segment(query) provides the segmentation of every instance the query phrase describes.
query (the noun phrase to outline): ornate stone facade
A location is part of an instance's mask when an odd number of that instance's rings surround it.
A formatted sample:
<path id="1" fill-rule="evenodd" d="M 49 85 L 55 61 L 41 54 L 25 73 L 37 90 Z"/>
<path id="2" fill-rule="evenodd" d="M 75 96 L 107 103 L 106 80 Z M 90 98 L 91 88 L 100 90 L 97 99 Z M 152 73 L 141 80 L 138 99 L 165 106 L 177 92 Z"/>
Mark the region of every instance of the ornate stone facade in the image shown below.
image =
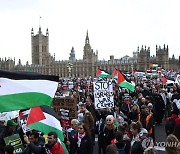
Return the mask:
<path id="1" fill-rule="evenodd" d="M 87 31 L 83 53 L 83 59 L 78 61 L 75 57 L 75 51 L 73 46 L 70 53 L 69 60 L 65 60 L 59 61 L 55 60 L 55 53 L 53 57 L 49 51 L 49 33 L 47 28 L 46 32 L 46 36 L 42 34 L 41 28 L 39 28 L 38 34 L 35 36 L 32 28 L 31 32 L 31 36 L 32 58 L 32 64 L 26 63 L 26 65 L 22 65 L 20 59 L 17 65 L 15 65 L 15 59 L 13 60 L 10 58 L 0 59 L 0 69 L 7 70 L 25 71 L 29 71 L 52 75 L 57 75 L 61 77 L 66 77 L 70 76 L 75 77 L 80 77 L 95 76 L 97 68 L 100 68 L 109 72 L 112 73 L 115 68 L 125 71 L 131 72 L 134 69 L 144 71 L 149 68 L 150 63 L 154 63 L 157 64 L 165 69 L 171 69 L 179 71 L 180 67 L 180 59 L 175 59 L 174 55 L 169 59 L 169 50 L 168 46 L 161 47 L 156 45 L 156 56 L 150 56 L 150 47 L 142 46 L 140 50 L 138 46 L 137 52 L 133 52 L 133 57 L 127 56 L 127 55 L 119 59 L 115 59 L 113 55 L 111 55 L 109 60 L 98 60 L 98 51 L 94 52 L 92 48 L 91 48 L 89 36 Z M 67 65 L 72 64 L 72 68 L 70 73 Z"/>

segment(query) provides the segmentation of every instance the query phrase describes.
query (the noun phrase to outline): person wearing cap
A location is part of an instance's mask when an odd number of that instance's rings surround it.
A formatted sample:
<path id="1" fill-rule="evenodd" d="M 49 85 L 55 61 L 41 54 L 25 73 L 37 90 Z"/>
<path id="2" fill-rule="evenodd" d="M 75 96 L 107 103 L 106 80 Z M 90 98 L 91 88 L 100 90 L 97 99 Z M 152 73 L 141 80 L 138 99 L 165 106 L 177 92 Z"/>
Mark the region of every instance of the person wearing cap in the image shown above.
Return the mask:
<path id="1" fill-rule="evenodd" d="M 12 135 L 17 133 L 16 126 L 17 128 L 17 123 L 13 121 L 15 120 L 8 120 L 7 123 L 6 127 L 4 127 L 4 128 L 0 133 L 0 153 L 3 152 L 4 153 L 5 144 L 4 139 L 4 138 Z"/>

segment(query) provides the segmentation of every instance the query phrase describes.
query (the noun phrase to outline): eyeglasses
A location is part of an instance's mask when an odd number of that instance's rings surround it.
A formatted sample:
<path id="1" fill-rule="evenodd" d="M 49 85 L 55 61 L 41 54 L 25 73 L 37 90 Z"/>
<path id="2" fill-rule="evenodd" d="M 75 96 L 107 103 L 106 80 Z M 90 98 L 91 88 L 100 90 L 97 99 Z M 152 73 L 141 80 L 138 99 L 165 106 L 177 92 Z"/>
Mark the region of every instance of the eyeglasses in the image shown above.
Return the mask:
<path id="1" fill-rule="evenodd" d="M 111 121 L 111 119 L 107 119 L 106 121 Z"/>

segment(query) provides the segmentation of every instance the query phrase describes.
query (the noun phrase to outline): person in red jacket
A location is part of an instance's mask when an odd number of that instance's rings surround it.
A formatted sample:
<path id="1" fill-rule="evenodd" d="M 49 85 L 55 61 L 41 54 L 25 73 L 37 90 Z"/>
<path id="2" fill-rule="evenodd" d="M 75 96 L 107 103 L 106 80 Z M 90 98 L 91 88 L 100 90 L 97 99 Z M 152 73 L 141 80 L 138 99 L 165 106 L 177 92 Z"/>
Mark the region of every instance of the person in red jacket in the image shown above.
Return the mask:
<path id="1" fill-rule="evenodd" d="M 173 110 L 170 118 L 169 116 L 166 120 L 166 123 L 172 118 L 176 119 L 175 120 L 175 124 L 177 124 L 175 125 L 180 124 L 180 119 L 178 115 L 180 114 L 179 110 L 174 102 L 173 106 Z"/>
<path id="2" fill-rule="evenodd" d="M 173 110 L 170 118 L 169 116 L 166 120 L 165 128 L 166 132 L 166 135 L 172 134 L 176 125 L 179 124 L 180 124 L 179 111 L 179 109 L 177 107 L 175 103 L 173 105 Z"/>
<path id="3" fill-rule="evenodd" d="M 49 133 L 47 139 L 48 137 L 48 142 L 45 146 L 50 152 L 52 154 L 65 154 L 65 152 L 61 144 L 58 140 L 58 136 L 56 132 L 51 132 Z"/>

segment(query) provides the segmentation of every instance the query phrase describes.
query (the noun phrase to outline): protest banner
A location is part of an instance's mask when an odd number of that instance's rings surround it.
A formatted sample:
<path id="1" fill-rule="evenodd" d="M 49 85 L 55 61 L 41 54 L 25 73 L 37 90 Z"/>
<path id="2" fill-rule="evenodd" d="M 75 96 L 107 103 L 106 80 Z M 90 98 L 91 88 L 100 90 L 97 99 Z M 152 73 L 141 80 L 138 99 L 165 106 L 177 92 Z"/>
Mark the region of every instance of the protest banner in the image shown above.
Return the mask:
<path id="1" fill-rule="evenodd" d="M 68 84 L 68 89 L 73 89 L 74 85 L 75 84 L 71 81 L 69 81 Z"/>
<path id="2" fill-rule="evenodd" d="M 62 97 L 57 97 L 53 99 L 53 101 L 52 105 L 54 109 L 57 114 L 59 119 L 61 119 L 61 114 L 60 110 L 62 109 L 70 111 L 69 112 L 69 120 L 76 118 L 77 118 L 77 99 L 75 98 L 66 97 L 60 98 Z"/>
<path id="3" fill-rule="evenodd" d="M 20 111 L 19 113 L 19 117 L 21 126 L 24 133 L 27 134 L 25 133 L 32 130 L 32 129 L 28 127 L 27 126 L 27 119 L 29 115 L 30 111 L 30 109 L 26 109 L 28 110 Z"/>
<path id="4" fill-rule="evenodd" d="M 114 98 L 113 87 L 112 80 L 102 79 L 100 80 L 96 80 L 98 81 L 93 82 L 94 93 L 95 107 L 97 109 L 110 107 L 110 108 L 114 107 Z"/>
<path id="5" fill-rule="evenodd" d="M 5 138 L 4 139 L 6 145 L 10 145 L 14 147 L 14 153 L 21 153 L 23 151 L 24 147 L 22 143 L 22 141 L 19 135 L 20 134 L 15 134 L 10 136 L 9 136 Z"/>
<path id="6" fill-rule="evenodd" d="M 8 121 L 8 120 L 17 118 L 19 115 L 19 110 L 15 111 L 5 112 L 0 113 L 0 121 Z"/>

